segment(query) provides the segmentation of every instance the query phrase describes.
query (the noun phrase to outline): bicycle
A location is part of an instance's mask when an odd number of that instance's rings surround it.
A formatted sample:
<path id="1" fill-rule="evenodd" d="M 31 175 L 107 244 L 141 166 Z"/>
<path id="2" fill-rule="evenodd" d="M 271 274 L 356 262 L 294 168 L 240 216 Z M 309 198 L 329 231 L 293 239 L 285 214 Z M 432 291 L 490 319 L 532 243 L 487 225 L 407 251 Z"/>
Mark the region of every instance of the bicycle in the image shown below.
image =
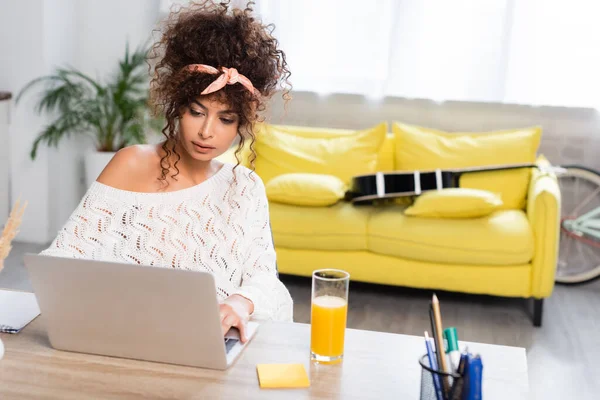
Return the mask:
<path id="1" fill-rule="evenodd" d="M 581 284 L 600 278 L 600 172 L 586 167 L 576 165 L 560 166 L 561 171 L 557 175 L 561 193 L 562 203 L 561 209 L 559 254 L 555 278 L 556 283 L 567 284 Z"/>

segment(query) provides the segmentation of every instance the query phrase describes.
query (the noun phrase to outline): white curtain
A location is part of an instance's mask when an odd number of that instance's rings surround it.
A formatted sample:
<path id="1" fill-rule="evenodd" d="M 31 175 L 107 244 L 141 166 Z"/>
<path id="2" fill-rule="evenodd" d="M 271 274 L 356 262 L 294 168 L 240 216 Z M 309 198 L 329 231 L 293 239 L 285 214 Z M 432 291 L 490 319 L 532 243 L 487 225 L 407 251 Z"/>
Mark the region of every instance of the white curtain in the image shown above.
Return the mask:
<path id="1" fill-rule="evenodd" d="M 511 51 L 507 66 L 505 101 L 541 105 L 578 106 L 600 108 L 600 23 L 600 0 L 515 0 L 513 33 L 509 44 Z"/>
<path id="2" fill-rule="evenodd" d="M 295 90 L 304 90 L 322 93 L 338 92 L 355 93 L 368 93 L 373 89 L 380 90 L 388 74 L 388 62 L 392 25 L 391 19 L 383 16 L 390 16 L 393 11 L 393 0 L 375 0 L 368 3 L 352 1 L 310 0 L 295 1 L 263 0 L 258 2 L 258 11 L 265 22 L 274 23 L 276 27 L 274 33 L 287 55 L 292 75 L 291 80 Z"/>
<path id="3" fill-rule="evenodd" d="M 439 100 L 454 100 L 593 107 L 600 107 L 600 0 L 306 0 L 300 1 L 258 0 L 258 11 L 264 20 L 276 24 L 275 32 L 288 56 L 295 89 L 319 92 L 357 93 L 375 97 L 386 95 Z"/>
<path id="4" fill-rule="evenodd" d="M 417 98 L 493 101 L 502 96 L 503 84 L 496 78 L 504 73 L 506 53 L 504 47 L 509 9 L 507 0 L 359 0 L 310 0 L 296 1 L 260 0 L 258 11 L 265 22 L 272 22 L 276 25 L 275 33 L 288 57 L 293 76 L 292 82 L 296 89 L 319 92 L 358 93 L 374 97 L 389 95 Z"/>
<path id="5" fill-rule="evenodd" d="M 294 89 L 322 93 L 355 93 L 377 98 L 385 95 L 440 100 L 453 100 L 589 107 L 600 108 L 600 0 L 298 0 L 256 0 L 255 10 L 264 21 L 276 25 L 274 33 L 288 57 Z M 185 2 L 189 0 L 161 0 L 161 9 L 166 10 L 169 4 Z M 234 0 L 235 5 L 246 1 Z"/>

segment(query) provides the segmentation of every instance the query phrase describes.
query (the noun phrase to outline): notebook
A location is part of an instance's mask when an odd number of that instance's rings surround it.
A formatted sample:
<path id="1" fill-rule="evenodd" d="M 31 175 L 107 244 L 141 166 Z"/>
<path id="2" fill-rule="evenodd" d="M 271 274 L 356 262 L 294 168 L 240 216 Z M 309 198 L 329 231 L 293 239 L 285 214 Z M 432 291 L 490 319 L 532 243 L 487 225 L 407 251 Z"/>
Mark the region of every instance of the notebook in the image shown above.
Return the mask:
<path id="1" fill-rule="evenodd" d="M 28 324 L 40 314 L 40 310 L 34 293 L 19 291 L 0 289 L 0 332 L 7 333 L 18 333 Z"/>

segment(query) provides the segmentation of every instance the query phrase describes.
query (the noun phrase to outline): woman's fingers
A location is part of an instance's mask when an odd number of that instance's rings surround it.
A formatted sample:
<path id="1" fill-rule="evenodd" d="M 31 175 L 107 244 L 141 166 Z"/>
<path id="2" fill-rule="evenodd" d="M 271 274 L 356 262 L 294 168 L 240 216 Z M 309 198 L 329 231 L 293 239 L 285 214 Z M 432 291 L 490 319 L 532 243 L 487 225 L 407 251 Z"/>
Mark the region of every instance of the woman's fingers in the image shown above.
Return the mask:
<path id="1" fill-rule="evenodd" d="M 246 343 L 247 339 L 247 328 L 245 320 L 238 314 L 234 308 L 227 304 L 223 304 L 220 308 L 221 325 L 223 334 L 224 335 L 229 331 L 232 326 L 238 329 L 240 335 L 240 339 L 242 343 Z"/>
<path id="2" fill-rule="evenodd" d="M 245 323 L 240 318 L 235 326 L 239 331 L 240 335 L 240 338 L 242 343 L 246 343 L 247 339 L 246 332 L 247 327 Z"/>
<path id="3" fill-rule="evenodd" d="M 228 332 L 230 328 L 236 324 L 236 319 L 234 315 L 230 314 L 225 314 L 222 318 L 221 324 L 223 335 L 224 335 Z"/>

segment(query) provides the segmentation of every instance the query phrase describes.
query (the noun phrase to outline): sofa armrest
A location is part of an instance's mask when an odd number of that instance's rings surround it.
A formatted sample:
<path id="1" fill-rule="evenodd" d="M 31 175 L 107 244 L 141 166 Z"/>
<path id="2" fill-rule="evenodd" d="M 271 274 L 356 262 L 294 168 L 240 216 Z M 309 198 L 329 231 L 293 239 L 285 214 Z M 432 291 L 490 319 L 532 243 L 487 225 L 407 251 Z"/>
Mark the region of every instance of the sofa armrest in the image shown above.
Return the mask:
<path id="1" fill-rule="evenodd" d="M 531 296 L 535 298 L 549 297 L 552 293 L 558 256 L 560 226 L 561 200 L 560 191 L 556 176 L 552 173 L 533 168 L 529 187 L 527 203 L 527 215 L 533 231 L 535 247 L 534 257 L 532 261 L 531 282 Z"/>

